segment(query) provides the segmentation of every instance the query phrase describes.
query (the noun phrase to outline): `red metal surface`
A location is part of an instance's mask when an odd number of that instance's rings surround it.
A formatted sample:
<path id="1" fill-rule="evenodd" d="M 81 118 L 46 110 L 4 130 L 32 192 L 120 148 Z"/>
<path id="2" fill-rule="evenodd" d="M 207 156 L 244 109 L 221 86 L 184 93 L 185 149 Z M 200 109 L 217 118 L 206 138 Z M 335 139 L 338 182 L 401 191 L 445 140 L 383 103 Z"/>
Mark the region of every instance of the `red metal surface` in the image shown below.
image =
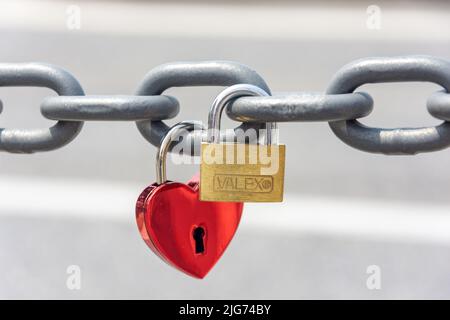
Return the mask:
<path id="1" fill-rule="evenodd" d="M 243 203 L 221 202 L 201 202 L 198 197 L 198 178 L 194 177 L 188 184 L 173 182 L 166 182 L 160 185 L 154 184 L 146 188 L 139 197 L 136 206 L 136 216 L 138 227 L 143 239 L 152 250 L 167 263 L 195 278 L 204 278 L 220 258 L 232 239 L 239 224 L 243 208 Z M 202 253 L 196 253 L 196 241 L 192 233 L 198 226 L 204 229 L 203 243 L 204 249 Z"/>

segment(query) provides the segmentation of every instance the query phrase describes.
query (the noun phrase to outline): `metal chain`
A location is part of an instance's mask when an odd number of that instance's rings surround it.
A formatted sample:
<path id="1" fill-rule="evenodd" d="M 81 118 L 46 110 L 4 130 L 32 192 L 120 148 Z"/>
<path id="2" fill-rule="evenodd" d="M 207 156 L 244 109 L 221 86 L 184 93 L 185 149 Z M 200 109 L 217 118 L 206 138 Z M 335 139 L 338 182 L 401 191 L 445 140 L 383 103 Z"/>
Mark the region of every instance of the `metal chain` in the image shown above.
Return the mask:
<path id="1" fill-rule="evenodd" d="M 164 64 L 155 68 L 149 72 L 141 83 L 137 92 L 138 95 L 157 95 L 161 94 L 166 90 L 172 87 L 213 86 L 230 86 L 236 84 L 243 83 L 252 84 L 259 87 L 270 94 L 270 90 L 263 78 L 253 70 L 246 66 L 235 62 L 225 61 L 205 61 L 203 62 L 180 62 Z M 138 121 L 137 126 L 142 135 L 151 143 L 156 146 L 159 146 L 161 141 L 170 129 L 164 122 L 157 119 L 150 119 L 150 121 Z M 250 128 L 257 129 L 263 128 L 264 125 L 259 122 L 246 122 L 235 128 L 237 130 L 246 130 Z M 224 136 L 223 139 L 234 139 L 234 136 Z"/>
<path id="2" fill-rule="evenodd" d="M 72 75 L 63 69 L 58 67 L 40 63 L 10 64 L 0 64 L 0 86 L 25 86 L 46 87 L 52 89 L 60 95 L 69 96 L 83 96 L 84 92 L 79 83 Z M 74 139 L 78 134 L 83 126 L 83 122 L 66 121 L 58 121 L 54 126 L 44 129 L 25 130 L 21 129 L 10 129 L 0 128 L 0 150 L 16 153 L 29 153 L 53 150 L 62 147 Z"/>
<path id="3" fill-rule="evenodd" d="M 383 58 L 367 58 L 350 63 L 337 72 L 327 90 L 328 94 L 340 94 L 352 92 L 361 85 L 368 83 L 425 81 L 439 84 L 448 92 L 450 88 L 450 63 L 446 60 L 425 56 L 409 56 L 405 57 Z M 365 127 L 356 120 L 344 121 L 330 122 L 330 126 L 335 134 L 343 141 L 353 147 L 368 152 L 388 154 L 414 154 L 439 150 L 448 147 L 450 143 L 450 123 L 446 122 L 434 127 L 389 129 Z M 436 111 L 436 100 L 443 102 L 441 96 L 428 101 L 430 110 Z M 450 109 L 450 105 L 447 104 L 447 109 Z"/>
<path id="4" fill-rule="evenodd" d="M 338 138 L 354 148 L 368 152 L 388 154 L 412 154 L 439 150 L 450 146 L 450 61 L 428 56 L 404 56 L 383 58 L 366 58 L 348 64 L 336 73 L 325 93 L 277 93 L 271 96 L 249 96 L 238 98 L 229 103 L 226 112 L 231 119 L 244 122 L 235 129 L 245 130 L 249 128 L 262 129 L 265 122 L 326 121 Z M 17 153 L 30 153 L 58 149 L 71 141 L 79 134 L 84 121 L 135 121 L 140 132 L 153 145 L 158 146 L 169 128 L 162 120 L 173 118 L 179 113 L 179 104 L 177 99 L 162 93 L 172 87 L 203 86 L 228 86 L 241 83 L 251 84 L 259 87 L 270 94 L 270 90 L 263 78 L 250 68 L 239 63 L 226 61 L 205 61 L 201 62 L 178 62 L 161 65 L 147 73 L 134 95 L 85 96 L 79 82 L 68 72 L 56 66 L 38 63 L 17 64 L 5 63 L 0 65 L 0 86 L 31 86 L 52 88 L 59 96 L 45 98 L 41 105 L 41 112 L 45 118 L 58 121 L 53 127 L 34 130 L 0 128 L 0 150 Z M 428 112 L 434 117 L 445 121 L 436 127 L 384 129 L 364 126 L 356 120 L 369 115 L 373 107 L 373 100 L 369 94 L 362 92 L 353 92 L 360 86 L 367 83 L 398 82 L 403 81 L 425 81 L 439 84 L 444 90 L 432 94 L 427 101 Z M 222 139 L 231 139 L 235 137 L 226 136 Z M 3 106 L 0 100 L 0 113 Z"/>

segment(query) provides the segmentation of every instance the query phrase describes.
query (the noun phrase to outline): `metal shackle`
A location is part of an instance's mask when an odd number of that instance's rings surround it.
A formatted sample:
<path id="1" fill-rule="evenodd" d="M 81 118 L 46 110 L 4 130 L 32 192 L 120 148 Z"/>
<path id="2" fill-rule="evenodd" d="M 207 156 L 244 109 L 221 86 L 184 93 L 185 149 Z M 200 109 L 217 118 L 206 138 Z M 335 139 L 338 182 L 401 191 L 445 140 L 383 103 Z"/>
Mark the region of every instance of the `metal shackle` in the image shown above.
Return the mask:
<path id="1" fill-rule="evenodd" d="M 162 140 L 160 146 L 156 155 L 156 180 L 159 185 L 167 181 L 166 170 L 166 160 L 169 149 L 171 144 L 175 139 L 179 137 L 181 132 L 186 130 L 191 131 L 198 129 L 203 130 L 205 129 L 201 121 L 182 121 L 172 126 Z"/>
<path id="2" fill-rule="evenodd" d="M 222 91 L 216 98 L 213 103 L 209 113 L 208 120 L 207 142 L 216 144 L 220 143 L 220 124 L 223 111 L 228 104 L 228 103 L 237 98 L 247 96 L 270 96 L 267 92 L 256 86 L 249 84 L 237 84 L 229 87 Z M 266 122 L 265 144 L 269 145 L 272 144 L 272 130 L 276 130 L 277 126 L 275 122 Z"/>

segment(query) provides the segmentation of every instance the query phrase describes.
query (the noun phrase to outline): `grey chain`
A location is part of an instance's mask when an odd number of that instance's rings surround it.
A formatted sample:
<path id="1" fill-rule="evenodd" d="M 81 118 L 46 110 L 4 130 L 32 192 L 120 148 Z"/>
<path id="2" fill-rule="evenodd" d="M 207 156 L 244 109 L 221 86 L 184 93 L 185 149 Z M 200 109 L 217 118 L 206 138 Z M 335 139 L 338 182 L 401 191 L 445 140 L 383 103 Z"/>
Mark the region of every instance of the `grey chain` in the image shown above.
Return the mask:
<path id="1" fill-rule="evenodd" d="M 355 61 L 341 68 L 335 75 L 325 93 L 280 93 L 270 96 L 248 96 L 235 99 L 229 104 L 226 111 L 229 117 L 243 123 L 235 129 L 262 128 L 266 122 L 327 121 L 336 136 L 349 145 L 362 151 L 387 154 L 414 154 L 439 150 L 450 147 L 450 61 L 428 56 L 402 56 L 404 57 L 368 58 Z M 30 63 L 22 64 L 6 63 L 0 64 L 0 86 L 25 86 L 46 87 L 54 90 L 59 96 L 45 98 L 41 105 L 41 113 L 48 119 L 57 120 L 56 124 L 49 128 L 32 130 L 0 128 L 0 150 L 16 153 L 30 153 L 57 149 L 67 144 L 75 138 L 82 128 L 84 121 L 136 121 L 137 126 L 144 138 L 154 145 L 159 146 L 163 136 L 168 132 L 169 128 L 163 121 L 174 117 L 179 113 L 179 104 L 176 98 L 163 94 L 165 90 L 174 87 L 203 86 L 228 86 L 241 83 L 254 84 L 270 94 L 270 90 L 263 78 L 250 68 L 238 63 L 226 61 L 206 61 L 202 62 L 178 62 L 161 65 L 147 73 L 134 95 L 85 96 L 82 88 L 74 76 L 62 68 L 42 63 Z M 367 83 L 419 81 L 434 82 L 444 89 L 433 94 L 426 100 L 429 114 L 445 122 L 433 127 L 384 129 L 364 126 L 356 120 L 369 115 L 373 107 L 373 100 L 369 94 L 362 92 L 353 92 L 360 86 Z M 0 100 L 0 113 L 3 106 Z M 227 136 L 223 139 L 234 138 Z"/>

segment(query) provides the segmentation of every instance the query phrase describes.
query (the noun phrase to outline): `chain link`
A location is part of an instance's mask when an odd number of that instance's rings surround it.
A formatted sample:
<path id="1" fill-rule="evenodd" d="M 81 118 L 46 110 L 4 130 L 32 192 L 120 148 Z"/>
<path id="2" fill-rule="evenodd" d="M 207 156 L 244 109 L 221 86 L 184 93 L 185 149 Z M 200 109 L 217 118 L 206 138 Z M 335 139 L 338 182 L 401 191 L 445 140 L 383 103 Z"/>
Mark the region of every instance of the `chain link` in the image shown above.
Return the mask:
<path id="1" fill-rule="evenodd" d="M 253 70 L 246 66 L 235 62 L 225 61 L 205 61 L 201 62 L 178 62 L 161 65 L 152 70 L 146 75 L 137 92 L 138 95 L 157 95 L 161 94 L 166 90 L 172 87 L 213 86 L 230 86 L 236 84 L 243 83 L 252 84 L 259 87 L 270 94 L 270 90 L 262 77 Z M 149 121 L 138 121 L 137 126 L 142 135 L 151 143 L 156 146 L 160 145 L 162 139 L 171 128 L 162 121 L 153 120 Z M 234 129 L 239 130 L 246 130 L 250 128 L 255 129 L 257 133 L 264 126 L 259 122 L 254 123 L 244 123 Z M 232 142 L 235 138 L 231 131 L 222 138 Z"/>
<path id="2" fill-rule="evenodd" d="M 242 97 L 229 104 L 227 111 L 228 116 L 234 120 L 239 121 L 257 121 L 261 122 L 324 121 L 349 120 L 366 116 L 372 111 L 373 101 L 371 97 L 366 93 L 361 92 L 335 95 L 333 94 L 311 93 L 278 93 L 274 96 L 260 97 Z"/>
<path id="3" fill-rule="evenodd" d="M 335 74 L 325 93 L 296 92 L 292 93 L 277 93 L 272 96 L 238 98 L 230 102 L 226 110 L 229 117 L 243 123 L 235 129 L 263 129 L 265 122 L 326 121 L 338 138 L 353 147 L 362 151 L 387 154 L 413 154 L 438 150 L 450 146 L 450 88 L 450 63 L 446 60 L 428 56 L 404 56 L 383 58 L 368 58 L 355 61 L 345 66 Z M 84 121 L 136 121 L 137 126 L 144 138 L 157 147 L 170 128 L 162 121 L 176 116 L 179 111 L 179 101 L 174 97 L 163 95 L 164 91 L 172 87 L 211 86 L 229 86 L 241 83 L 251 84 L 259 87 L 270 94 L 270 90 L 263 78 L 247 66 L 235 62 L 223 61 L 169 63 L 159 66 L 147 73 L 134 95 L 85 96 L 82 88 L 73 75 L 63 69 L 52 65 L 38 63 L 16 64 L 0 63 L 0 86 L 31 86 L 52 88 L 59 96 L 45 98 L 41 104 L 41 112 L 45 118 L 58 121 L 52 128 L 30 130 L 0 128 L 0 150 L 17 153 L 28 153 L 53 150 L 61 147 L 73 140 L 81 130 Z M 367 83 L 398 82 L 423 81 L 439 84 L 444 90 L 431 94 L 427 101 L 429 114 L 445 122 L 433 127 L 384 129 L 364 126 L 357 119 L 367 116 L 373 109 L 373 100 L 369 94 L 362 92 L 353 92 L 360 86 Z M 233 139 L 235 136 L 224 136 L 223 139 Z M 4 106 L 0 100 L 0 113 Z"/>
<path id="4" fill-rule="evenodd" d="M 60 95 L 80 96 L 84 94 L 83 90 L 78 81 L 68 72 L 61 68 L 47 64 L 35 63 L 13 64 L 4 63 L 0 65 L 0 87 L 25 86 L 46 87 L 53 90 Z M 16 153 L 31 153 L 39 151 L 47 151 L 56 149 L 65 145 L 74 139 L 78 134 L 83 126 L 83 122 L 66 121 L 58 121 L 55 125 L 49 128 L 28 130 L 20 129 L 12 129 L 0 128 L 0 150 Z"/>
<path id="5" fill-rule="evenodd" d="M 398 82 L 424 81 L 439 84 L 448 92 L 450 88 L 450 63 L 446 60 L 425 56 L 408 56 L 404 57 L 376 58 L 368 58 L 355 61 L 345 66 L 335 74 L 327 90 L 328 94 L 342 94 L 352 92 L 361 85 L 369 83 Z M 355 120 L 344 121 L 330 122 L 330 126 L 335 134 L 343 141 L 353 147 L 367 152 L 380 153 L 392 155 L 406 155 L 439 150 L 450 146 L 450 123 L 446 122 L 434 127 L 386 129 L 367 127 Z M 449 104 L 446 109 L 450 109 Z"/>
<path id="6" fill-rule="evenodd" d="M 157 120 L 169 119 L 175 117 L 179 111 L 179 105 L 178 100 L 173 97 L 164 95 L 156 96 L 127 96 L 119 95 L 117 96 L 65 96 L 49 97 L 44 100 L 41 105 L 41 113 L 47 118 L 53 120 L 90 121 L 134 121 L 150 119 Z"/>
<path id="7" fill-rule="evenodd" d="M 446 121 L 450 121 L 450 94 L 444 91 L 440 91 L 433 94 L 428 98 L 427 103 L 427 108 L 430 114 L 436 118 Z"/>

